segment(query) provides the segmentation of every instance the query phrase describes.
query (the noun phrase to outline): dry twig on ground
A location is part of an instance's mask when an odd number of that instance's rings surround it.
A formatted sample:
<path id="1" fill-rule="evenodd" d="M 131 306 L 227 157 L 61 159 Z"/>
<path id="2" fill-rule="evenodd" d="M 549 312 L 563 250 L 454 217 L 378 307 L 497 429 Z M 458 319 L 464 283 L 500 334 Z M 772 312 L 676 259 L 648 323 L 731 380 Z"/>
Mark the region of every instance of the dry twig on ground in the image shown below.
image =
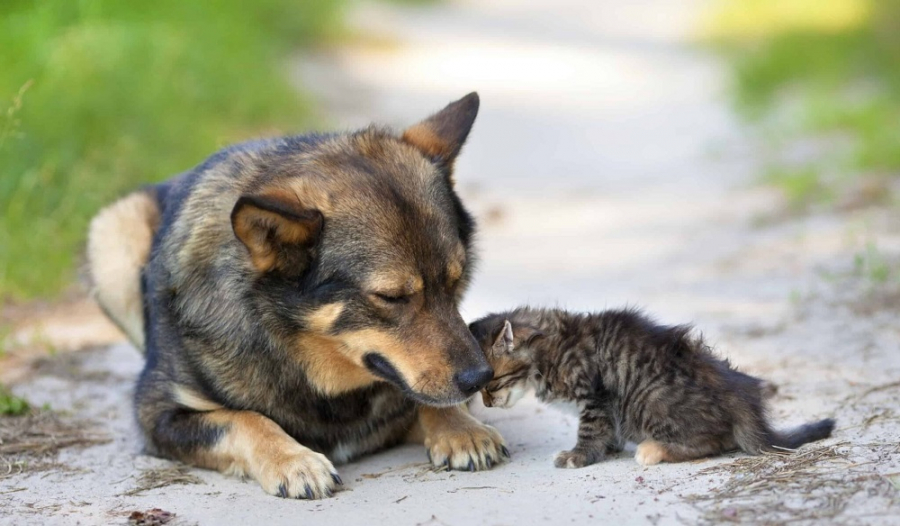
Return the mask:
<path id="1" fill-rule="evenodd" d="M 32 411 L 25 415 L 0 417 L 0 479 L 24 472 L 34 472 L 65 467 L 55 460 L 57 453 L 62 449 L 72 447 L 84 447 L 110 442 L 110 437 L 104 432 L 97 429 L 93 422 L 64 417 L 52 411 Z"/>
<path id="2" fill-rule="evenodd" d="M 143 471 L 137 481 L 137 487 L 120 495 L 129 496 L 137 495 L 150 490 L 173 485 L 204 484 L 203 480 L 191 473 L 189 466 L 179 465 L 156 469 L 151 469 Z"/>
<path id="3" fill-rule="evenodd" d="M 699 471 L 701 475 L 731 475 L 730 480 L 706 493 L 690 495 L 684 498 L 700 511 L 702 521 L 706 523 L 739 522 L 743 524 L 800 523 L 837 519 L 858 494 L 870 499 L 872 516 L 900 513 L 900 496 L 887 477 L 875 471 L 876 461 L 851 458 L 851 451 L 861 448 L 879 451 L 880 457 L 900 454 L 900 445 L 883 443 L 852 444 L 847 441 L 790 453 L 773 453 L 743 458 Z"/>

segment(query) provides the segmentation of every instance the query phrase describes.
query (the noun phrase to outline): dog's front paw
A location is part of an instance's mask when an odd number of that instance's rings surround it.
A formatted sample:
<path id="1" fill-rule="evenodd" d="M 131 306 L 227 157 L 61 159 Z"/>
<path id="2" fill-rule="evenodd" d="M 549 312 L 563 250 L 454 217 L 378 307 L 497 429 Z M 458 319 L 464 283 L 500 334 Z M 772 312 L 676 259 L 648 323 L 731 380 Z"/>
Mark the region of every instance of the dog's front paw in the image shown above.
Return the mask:
<path id="1" fill-rule="evenodd" d="M 555 458 L 554 463 L 555 467 L 560 468 L 565 468 L 569 469 L 580 468 L 599 462 L 604 457 L 603 453 L 597 450 L 578 448 L 558 453 Z"/>
<path id="2" fill-rule="evenodd" d="M 284 498 L 315 499 L 331 497 L 337 486 L 342 485 L 342 481 L 331 462 L 323 455 L 299 445 L 288 452 L 279 452 L 262 462 L 254 476 L 267 493 Z"/>
<path id="3" fill-rule="evenodd" d="M 636 449 L 635 458 L 636 461 L 643 466 L 655 465 L 665 460 L 666 458 L 666 450 L 663 444 L 653 440 L 645 440 L 638 445 Z"/>
<path id="4" fill-rule="evenodd" d="M 441 432 L 426 438 L 425 443 L 429 457 L 433 465 L 440 468 L 472 471 L 489 469 L 503 460 L 511 457 L 502 437 L 494 427 L 472 420 L 465 425 L 455 428 L 445 428 Z"/>

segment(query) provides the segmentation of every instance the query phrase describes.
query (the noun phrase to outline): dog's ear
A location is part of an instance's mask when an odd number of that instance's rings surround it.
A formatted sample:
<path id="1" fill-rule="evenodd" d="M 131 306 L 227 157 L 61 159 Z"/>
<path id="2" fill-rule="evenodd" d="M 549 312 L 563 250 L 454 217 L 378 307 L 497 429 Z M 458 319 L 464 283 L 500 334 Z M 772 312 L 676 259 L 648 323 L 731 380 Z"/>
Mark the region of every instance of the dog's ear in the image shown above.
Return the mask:
<path id="1" fill-rule="evenodd" d="M 234 233 L 248 249 L 254 267 L 261 272 L 277 271 L 287 275 L 297 276 L 305 271 L 313 256 L 313 250 L 323 229 L 324 219 L 320 211 L 310 208 L 304 208 L 297 200 L 292 201 L 273 195 L 244 195 L 236 203 L 230 216 Z"/>
<path id="2" fill-rule="evenodd" d="M 401 137 L 403 141 L 417 148 L 427 157 L 437 164 L 451 171 L 455 159 L 459 153 L 471 129 L 477 115 L 479 106 L 479 96 L 474 92 L 467 95 L 461 99 L 451 103 L 442 110 L 422 121 L 406 129 Z"/>

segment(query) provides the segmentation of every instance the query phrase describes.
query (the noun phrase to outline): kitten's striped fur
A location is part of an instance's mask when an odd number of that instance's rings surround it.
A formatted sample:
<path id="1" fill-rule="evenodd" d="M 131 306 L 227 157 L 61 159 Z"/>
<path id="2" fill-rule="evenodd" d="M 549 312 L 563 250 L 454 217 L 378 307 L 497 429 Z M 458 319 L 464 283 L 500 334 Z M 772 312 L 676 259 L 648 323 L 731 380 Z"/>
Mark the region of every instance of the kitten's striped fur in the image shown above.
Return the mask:
<path id="1" fill-rule="evenodd" d="M 486 406 L 510 407 L 530 388 L 544 402 L 564 401 L 575 402 L 581 410 L 577 446 L 556 456 L 556 467 L 579 468 L 600 461 L 610 452 L 620 450 L 626 441 L 638 442 L 636 460 L 644 465 L 683 461 L 739 449 L 753 455 L 779 448 L 794 449 L 807 442 L 829 437 L 835 421 L 826 419 L 785 432 L 774 431 L 767 421 L 763 391 L 770 389 L 763 381 L 733 369 L 727 361 L 716 357 L 700 338 L 691 335 L 691 326 L 660 326 L 637 310 L 611 310 L 593 314 L 570 313 L 560 310 L 521 308 L 510 312 L 490 315 L 469 325 L 495 371 L 495 377 L 482 392 Z"/>

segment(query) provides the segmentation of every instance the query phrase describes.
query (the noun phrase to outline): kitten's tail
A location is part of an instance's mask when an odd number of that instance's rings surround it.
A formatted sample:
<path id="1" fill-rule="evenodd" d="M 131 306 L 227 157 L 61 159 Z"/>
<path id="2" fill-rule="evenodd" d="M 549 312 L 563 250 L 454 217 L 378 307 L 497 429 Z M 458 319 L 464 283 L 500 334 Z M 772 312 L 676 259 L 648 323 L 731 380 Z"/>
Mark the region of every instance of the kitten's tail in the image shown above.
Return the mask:
<path id="1" fill-rule="evenodd" d="M 775 432 L 771 432 L 768 440 L 769 445 L 777 448 L 796 449 L 806 443 L 821 440 L 830 437 L 835 425 L 835 419 L 824 419 L 817 422 L 809 423 L 787 431 Z"/>
<path id="2" fill-rule="evenodd" d="M 804 444 L 830 437 L 835 424 L 834 419 L 827 419 L 803 425 L 796 428 L 784 431 L 776 431 L 771 429 L 764 420 L 757 418 L 751 418 L 737 424 L 734 429 L 735 433 L 734 437 L 739 448 L 745 452 L 752 455 L 789 449 L 796 449 Z"/>

